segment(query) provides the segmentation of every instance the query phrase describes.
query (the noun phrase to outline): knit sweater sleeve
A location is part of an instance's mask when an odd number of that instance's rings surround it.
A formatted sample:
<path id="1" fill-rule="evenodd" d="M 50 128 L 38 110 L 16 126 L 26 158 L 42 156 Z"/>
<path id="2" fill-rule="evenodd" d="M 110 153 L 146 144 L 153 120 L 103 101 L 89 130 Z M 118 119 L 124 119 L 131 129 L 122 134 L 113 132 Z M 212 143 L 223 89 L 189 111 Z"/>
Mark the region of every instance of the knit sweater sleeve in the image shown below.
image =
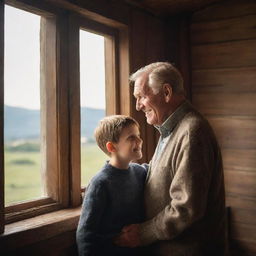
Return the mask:
<path id="1" fill-rule="evenodd" d="M 99 237 L 98 234 L 104 211 L 106 203 L 106 195 L 103 184 L 95 182 L 92 182 L 89 186 L 87 190 L 85 198 L 82 206 L 82 210 L 77 230 L 76 234 L 76 238 L 79 256 L 90 256 L 96 254 L 97 246 Z"/>
<path id="2" fill-rule="evenodd" d="M 183 138 L 176 156 L 171 165 L 175 168 L 175 174 L 170 186 L 169 191 L 170 203 L 149 221 L 140 224 L 141 240 L 144 245 L 152 243 L 158 240 L 170 240 L 178 235 L 203 216 L 205 212 L 207 203 L 207 197 L 211 179 L 211 175 L 214 164 L 213 153 L 213 146 L 208 136 L 204 134 L 200 130 L 195 133 L 186 133 Z"/>

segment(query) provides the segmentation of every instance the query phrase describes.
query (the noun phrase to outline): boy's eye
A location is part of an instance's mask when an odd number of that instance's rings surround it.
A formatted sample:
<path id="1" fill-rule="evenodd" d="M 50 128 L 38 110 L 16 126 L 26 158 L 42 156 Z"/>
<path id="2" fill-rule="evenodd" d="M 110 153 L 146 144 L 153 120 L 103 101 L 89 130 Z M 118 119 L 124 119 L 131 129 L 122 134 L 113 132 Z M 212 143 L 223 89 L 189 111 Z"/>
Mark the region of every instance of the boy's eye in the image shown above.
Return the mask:
<path id="1" fill-rule="evenodd" d="M 140 139 L 140 136 L 132 136 L 128 137 L 128 141 L 129 140 L 133 141 L 132 140 Z"/>

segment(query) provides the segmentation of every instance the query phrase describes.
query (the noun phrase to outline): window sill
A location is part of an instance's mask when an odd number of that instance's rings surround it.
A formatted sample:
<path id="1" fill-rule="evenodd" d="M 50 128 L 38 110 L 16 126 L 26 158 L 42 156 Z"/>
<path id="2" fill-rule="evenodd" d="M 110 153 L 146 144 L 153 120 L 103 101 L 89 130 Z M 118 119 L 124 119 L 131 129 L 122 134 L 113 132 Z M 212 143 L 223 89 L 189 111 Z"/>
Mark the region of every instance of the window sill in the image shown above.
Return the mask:
<path id="1" fill-rule="evenodd" d="M 78 223 L 81 210 L 81 207 L 77 207 L 79 208 L 65 209 L 49 213 L 24 220 L 9 224 L 5 226 L 5 231 L 0 237 L 0 251 L 4 250 L 4 251 L 17 248 L 26 246 L 40 241 L 45 240 L 63 233 L 71 231 L 75 231 Z"/>

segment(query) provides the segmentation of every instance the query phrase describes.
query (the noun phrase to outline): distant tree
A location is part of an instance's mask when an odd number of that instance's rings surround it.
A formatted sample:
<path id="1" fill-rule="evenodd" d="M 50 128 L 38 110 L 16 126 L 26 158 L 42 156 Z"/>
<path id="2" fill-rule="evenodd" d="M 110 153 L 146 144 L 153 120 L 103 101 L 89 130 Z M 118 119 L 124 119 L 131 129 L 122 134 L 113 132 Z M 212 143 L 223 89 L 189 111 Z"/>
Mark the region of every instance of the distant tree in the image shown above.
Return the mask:
<path id="1" fill-rule="evenodd" d="M 39 152 L 40 150 L 40 144 L 38 143 L 34 143 L 27 142 L 17 145 L 7 145 L 5 148 L 6 151 L 11 152 Z"/>
<path id="2" fill-rule="evenodd" d="M 18 160 L 14 160 L 10 161 L 11 164 L 22 165 L 34 165 L 35 163 L 36 162 L 29 160 L 31 159 L 16 159 Z"/>

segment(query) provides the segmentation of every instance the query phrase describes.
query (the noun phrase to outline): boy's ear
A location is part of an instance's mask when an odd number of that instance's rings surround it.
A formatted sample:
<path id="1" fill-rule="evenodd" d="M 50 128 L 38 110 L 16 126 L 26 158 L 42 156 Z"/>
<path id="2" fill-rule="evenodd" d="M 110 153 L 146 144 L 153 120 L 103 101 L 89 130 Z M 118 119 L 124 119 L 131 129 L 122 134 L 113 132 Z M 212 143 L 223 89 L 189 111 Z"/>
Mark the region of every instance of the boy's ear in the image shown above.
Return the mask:
<path id="1" fill-rule="evenodd" d="M 112 142 L 108 142 L 106 143 L 106 147 L 108 151 L 108 152 L 112 153 L 116 151 L 114 144 Z"/>

